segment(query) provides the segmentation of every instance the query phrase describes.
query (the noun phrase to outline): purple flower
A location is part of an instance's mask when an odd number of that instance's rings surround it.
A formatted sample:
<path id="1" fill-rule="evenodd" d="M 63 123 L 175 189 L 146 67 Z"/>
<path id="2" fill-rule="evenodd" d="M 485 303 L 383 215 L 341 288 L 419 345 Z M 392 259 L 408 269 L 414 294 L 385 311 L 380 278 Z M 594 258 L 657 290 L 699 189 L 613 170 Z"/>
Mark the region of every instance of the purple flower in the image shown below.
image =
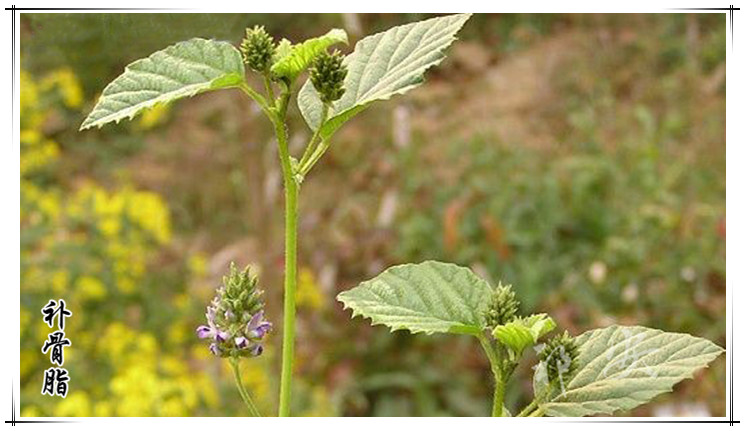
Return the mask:
<path id="1" fill-rule="evenodd" d="M 253 356 L 260 356 L 263 352 L 263 346 L 260 344 L 254 344 L 252 348 L 250 350 L 250 354 Z"/>
<path id="2" fill-rule="evenodd" d="M 236 345 L 239 349 L 243 349 L 247 347 L 248 347 L 249 343 L 248 339 L 244 337 L 240 336 L 234 339 Z"/>
<path id="3" fill-rule="evenodd" d="M 272 324 L 264 319 L 264 314 L 263 309 L 252 316 L 251 320 L 247 324 L 245 330 L 248 337 L 252 339 L 262 339 L 266 333 L 270 331 L 272 327 Z"/>
<path id="4" fill-rule="evenodd" d="M 210 352 L 214 355 L 219 356 L 221 352 L 221 350 L 219 346 L 215 343 L 211 343 L 209 347 Z"/>
<path id="5" fill-rule="evenodd" d="M 208 327 L 204 325 L 200 325 L 197 329 L 197 336 L 201 339 L 211 337 L 214 332 L 213 328 Z"/>

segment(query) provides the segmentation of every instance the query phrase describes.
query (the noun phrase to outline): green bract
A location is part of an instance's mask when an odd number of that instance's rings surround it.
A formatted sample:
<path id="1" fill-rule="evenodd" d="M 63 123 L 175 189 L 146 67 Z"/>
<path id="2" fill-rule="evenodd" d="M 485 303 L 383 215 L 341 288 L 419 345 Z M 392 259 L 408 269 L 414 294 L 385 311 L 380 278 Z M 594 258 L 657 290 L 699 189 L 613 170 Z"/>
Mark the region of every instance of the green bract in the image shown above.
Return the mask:
<path id="1" fill-rule="evenodd" d="M 284 40 L 280 42 L 280 46 L 277 50 L 276 60 L 271 69 L 271 71 L 275 78 L 285 78 L 292 81 L 309 66 L 316 56 L 330 47 L 339 43 L 348 44 L 348 40 L 346 32 L 340 29 L 334 29 L 322 36 L 307 40 L 301 44 L 295 45 L 290 45 L 288 41 Z"/>
<path id="2" fill-rule="evenodd" d="M 553 330 L 556 326 L 555 322 L 545 314 L 538 314 L 524 318 L 516 319 L 508 323 L 495 327 L 492 334 L 498 340 L 513 351 L 517 357 L 527 348 L 536 344 L 540 338 Z"/>
<path id="3" fill-rule="evenodd" d="M 130 119 L 143 110 L 160 103 L 165 103 L 211 90 L 235 87 L 244 82 L 244 67 L 240 52 L 229 43 L 195 38 L 187 41 L 178 43 L 155 53 L 147 58 L 135 61 L 125 68 L 125 72 L 113 81 L 106 87 L 94 108 L 81 125 L 81 130 L 97 127 L 126 118 Z"/>

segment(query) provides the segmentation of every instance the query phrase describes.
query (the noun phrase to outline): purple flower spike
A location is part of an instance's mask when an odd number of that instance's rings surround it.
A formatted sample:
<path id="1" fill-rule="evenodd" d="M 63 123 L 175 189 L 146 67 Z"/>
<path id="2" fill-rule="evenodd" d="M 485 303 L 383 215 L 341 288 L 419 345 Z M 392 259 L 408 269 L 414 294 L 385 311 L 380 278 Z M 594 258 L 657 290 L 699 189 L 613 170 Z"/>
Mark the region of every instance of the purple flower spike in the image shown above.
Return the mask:
<path id="1" fill-rule="evenodd" d="M 264 317 L 264 305 L 261 299 L 262 291 L 258 288 L 256 276 L 252 274 L 248 267 L 240 271 L 235 264 L 231 264 L 229 273 L 223 279 L 223 285 L 217 289 L 217 294 L 207 307 L 206 312 L 206 324 L 196 327 L 196 335 L 200 338 L 210 340 L 209 350 L 212 354 L 224 358 L 231 358 L 257 356 L 264 350 L 260 343 L 267 332 L 271 331 L 272 325 Z"/>

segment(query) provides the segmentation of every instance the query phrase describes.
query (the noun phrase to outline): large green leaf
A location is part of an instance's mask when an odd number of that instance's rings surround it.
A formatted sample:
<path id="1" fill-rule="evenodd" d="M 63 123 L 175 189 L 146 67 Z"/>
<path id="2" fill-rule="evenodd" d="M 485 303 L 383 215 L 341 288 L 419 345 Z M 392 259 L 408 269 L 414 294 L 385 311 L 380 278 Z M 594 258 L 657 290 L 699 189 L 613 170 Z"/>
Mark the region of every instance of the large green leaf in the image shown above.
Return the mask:
<path id="1" fill-rule="evenodd" d="M 636 326 L 630 327 L 612 326 L 607 328 L 592 330 L 577 337 L 579 351 L 577 371 L 569 381 L 559 385 L 546 399 L 539 404 L 545 414 L 551 416 L 584 416 L 600 414 L 610 414 L 618 410 L 628 410 L 648 402 L 658 395 L 671 391 L 674 385 L 683 379 L 691 378 L 696 371 L 704 367 L 722 353 L 723 349 L 708 340 L 681 333 L 670 333 L 659 330 Z M 539 366 L 534 377 L 534 389 L 538 397 L 546 388 L 545 367 Z"/>
<path id="2" fill-rule="evenodd" d="M 360 315 L 371 318 L 373 324 L 384 324 L 393 330 L 407 329 L 413 333 L 423 332 L 429 334 L 443 332 L 480 334 L 485 326 L 483 314 L 492 290 L 487 282 L 480 278 L 469 269 L 452 264 L 430 261 L 418 264 L 408 264 L 391 267 L 376 277 L 338 295 L 337 299 L 343 303 L 345 307 L 353 309 L 353 316 Z"/>
<path id="3" fill-rule="evenodd" d="M 316 56 L 329 47 L 339 43 L 348 44 L 348 40 L 346 32 L 340 29 L 333 29 L 324 35 L 316 38 L 309 39 L 297 45 L 288 46 L 286 40 L 282 41 L 279 46 L 277 59 L 271 70 L 272 74 L 277 77 L 285 77 L 293 80 L 308 67 Z"/>
<path id="4" fill-rule="evenodd" d="M 384 32 L 369 36 L 359 41 L 355 47 L 354 52 L 345 58 L 344 63 L 348 68 L 348 73 L 344 83 L 345 93 L 342 98 L 333 104 L 320 133 L 322 138 L 327 139 L 345 122 L 375 101 L 388 99 L 395 95 L 404 93 L 420 85 L 424 80 L 425 71 L 441 62 L 445 56 L 444 51 L 455 39 L 456 34 L 469 18 L 471 14 L 459 14 L 435 18 L 392 28 Z M 313 85 L 308 80 L 298 94 L 298 104 L 303 116 L 310 127 L 315 131 L 320 127 L 323 105 Z"/>
<path id="5" fill-rule="evenodd" d="M 497 339 L 508 347 L 519 356 L 526 348 L 532 346 L 543 336 L 554 329 L 556 326 L 552 318 L 544 314 L 537 314 L 523 318 L 517 319 L 504 325 L 499 325 L 493 330 L 493 334 Z"/>
<path id="6" fill-rule="evenodd" d="M 196 38 L 170 46 L 147 57 L 136 61 L 127 66 L 124 72 L 106 87 L 94 108 L 82 124 L 81 130 L 99 126 L 126 118 L 130 119 L 143 110 L 160 103 L 166 103 L 210 90 L 237 86 L 244 81 L 244 68 L 240 52 L 230 43 Z"/>

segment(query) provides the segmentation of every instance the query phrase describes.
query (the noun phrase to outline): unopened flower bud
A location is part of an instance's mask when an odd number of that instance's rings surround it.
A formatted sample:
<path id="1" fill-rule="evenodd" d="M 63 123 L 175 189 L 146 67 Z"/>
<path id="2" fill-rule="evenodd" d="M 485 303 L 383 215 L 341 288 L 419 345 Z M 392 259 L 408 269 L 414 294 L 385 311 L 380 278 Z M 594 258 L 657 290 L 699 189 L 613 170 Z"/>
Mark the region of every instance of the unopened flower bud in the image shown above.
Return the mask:
<path id="1" fill-rule="evenodd" d="M 251 29 L 246 28 L 246 37 L 241 41 L 240 49 L 243 55 L 244 62 L 253 70 L 257 72 L 263 73 L 269 70 L 272 65 L 275 49 L 273 38 L 266 32 L 263 26 L 256 26 Z"/>
<path id="2" fill-rule="evenodd" d="M 558 381 L 567 382 L 572 376 L 577 369 L 578 347 L 574 338 L 565 331 L 563 334 L 556 336 L 549 340 L 539 353 L 539 358 L 545 365 L 549 382 L 554 382 Z"/>
<path id="3" fill-rule="evenodd" d="M 314 60 L 309 71 L 311 82 L 317 91 L 321 99 L 325 103 L 330 103 L 341 98 L 345 91 L 344 86 L 344 80 L 348 72 L 347 68 L 343 63 L 343 56 L 337 50 L 330 54 L 323 50 Z"/>
<path id="4" fill-rule="evenodd" d="M 493 328 L 508 323 L 516 318 L 519 306 L 515 293 L 510 285 L 504 286 L 500 283 L 497 288 L 492 291 L 492 295 L 489 306 L 486 312 L 486 322 L 488 327 Z"/>

